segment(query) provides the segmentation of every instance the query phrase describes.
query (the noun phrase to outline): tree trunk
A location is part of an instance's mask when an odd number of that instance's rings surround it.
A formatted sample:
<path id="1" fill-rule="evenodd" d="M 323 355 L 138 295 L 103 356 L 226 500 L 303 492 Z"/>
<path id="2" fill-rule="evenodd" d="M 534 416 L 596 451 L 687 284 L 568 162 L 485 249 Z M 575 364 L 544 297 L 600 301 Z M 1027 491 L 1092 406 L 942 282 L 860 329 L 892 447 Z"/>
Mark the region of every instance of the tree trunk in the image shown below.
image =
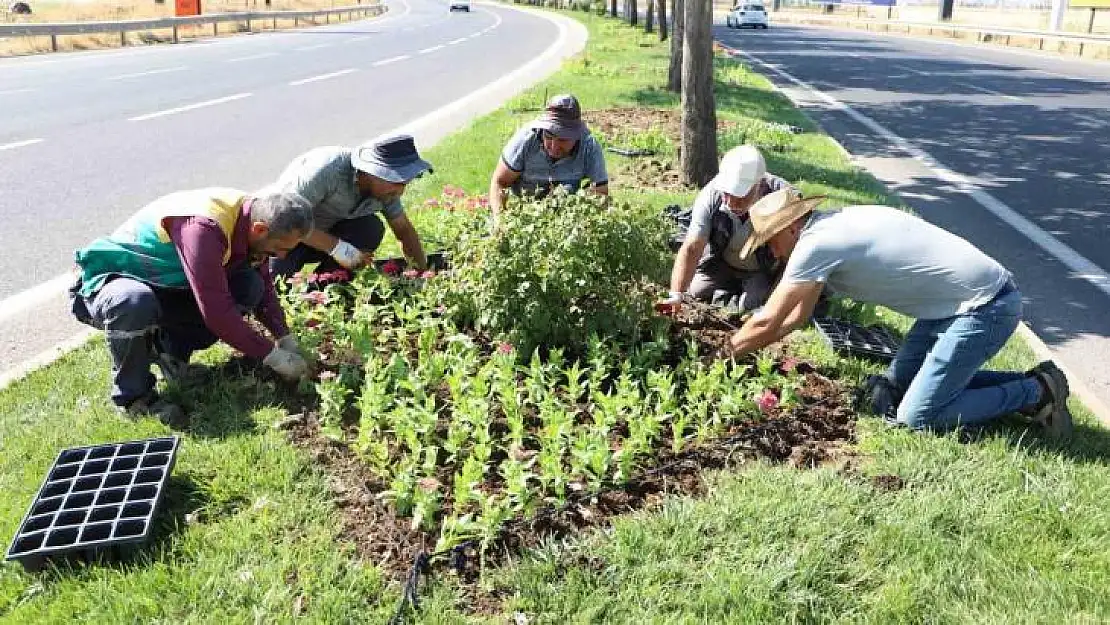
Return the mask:
<path id="1" fill-rule="evenodd" d="M 617 7 L 617 0 L 610 0 L 610 17 L 616 18 L 618 14 Z"/>
<path id="2" fill-rule="evenodd" d="M 638 13 L 637 0 L 630 0 L 629 5 L 630 5 L 629 12 L 629 24 L 632 26 L 638 26 Z"/>
<path id="3" fill-rule="evenodd" d="M 654 4 L 655 0 L 647 0 L 646 4 L 645 23 L 645 32 L 650 33 L 654 32 L 654 15 L 655 11 Z"/>
<path id="4" fill-rule="evenodd" d="M 681 93 L 684 35 L 684 25 L 685 19 L 684 0 L 672 0 L 673 30 L 671 34 L 671 54 L 668 72 L 668 89 L 675 93 Z"/>
<path id="5" fill-rule="evenodd" d="M 667 0 L 655 0 L 658 11 L 658 15 L 659 33 L 660 41 L 666 41 L 668 36 L 667 13 L 666 8 Z"/>
<path id="6" fill-rule="evenodd" d="M 708 183 L 717 172 L 717 152 L 715 106 L 713 87 L 712 0 L 688 0 L 685 4 L 684 42 L 683 46 L 681 103 L 682 109 L 681 166 L 684 183 L 701 187 Z"/>

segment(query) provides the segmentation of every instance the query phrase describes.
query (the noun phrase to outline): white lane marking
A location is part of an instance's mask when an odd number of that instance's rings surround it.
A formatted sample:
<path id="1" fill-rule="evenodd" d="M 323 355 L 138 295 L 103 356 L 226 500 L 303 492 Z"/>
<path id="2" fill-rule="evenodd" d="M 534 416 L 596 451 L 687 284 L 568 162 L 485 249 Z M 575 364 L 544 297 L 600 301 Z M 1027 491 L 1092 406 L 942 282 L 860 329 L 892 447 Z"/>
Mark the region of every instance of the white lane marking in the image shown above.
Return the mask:
<path id="1" fill-rule="evenodd" d="M 69 288 L 75 282 L 75 275 L 71 273 L 65 273 L 0 301 L 0 323 L 3 323 L 21 313 L 34 309 Z"/>
<path id="2" fill-rule="evenodd" d="M 22 93 L 26 93 L 35 91 L 34 89 L 26 88 L 21 89 L 17 89 L 5 90 L 0 91 L 0 95 L 8 95 Z"/>
<path id="3" fill-rule="evenodd" d="M 975 180 L 951 170 L 923 150 L 837 99 L 813 87 L 807 83 L 745 51 L 735 50 L 739 54 L 818 97 L 835 110 L 841 111 L 920 162 L 941 179 L 950 183 L 1047 252 L 1055 257 L 1074 272 L 1073 276 L 1084 280 L 1110 297 L 1110 275 L 1100 267 L 1035 224 L 1004 203 L 982 189 Z"/>
<path id="4" fill-rule="evenodd" d="M 328 47 L 335 45 L 335 42 L 328 42 L 324 43 L 294 48 L 294 51 L 309 51 L 323 48 Z"/>
<path id="5" fill-rule="evenodd" d="M 351 73 L 357 71 L 354 67 L 346 69 L 307 78 L 294 81 L 287 83 L 291 86 L 297 86 L 305 84 L 329 79 Z"/>
<path id="6" fill-rule="evenodd" d="M 930 76 L 933 75 L 929 72 L 917 70 L 916 69 L 901 65 L 894 65 L 895 68 L 912 73 L 917 75 L 924 76 Z"/>
<path id="7" fill-rule="evenodd" d="M 139 122 L 192 110 L 216 105 L 250 97 L 253 93 L 241 93 L 228 96 L 164 110 L 129 118 L 129 121 Z"/>
<path id="8" fill-rule="evenodd" d="M 454 45 L 466 41 L 466 37 L 462 37 L 450 41 L 445 45 Z"/>
<path id="9" fill-rule="evenodd" d="M 438 45 L 426 48 L 419 51 L 418 54 L 426 54 L 431 53 L 444 48 L 444 45 Z"/>
<path id="10" fill-rule="evenodd" d="M 401 55 L 397 56 L 378 61 L 372 64 L 373 67 L 381 66 L 393 63 L 411 58 L 411 55 Z"/>
<path id="11" fill-rule="evenodd" d="M 32 139 L 15 142 L 4 144 L 0 144 L 0 151 L 22 147 L 39 143 L 45 140 L 41 138 L 36 138 Z"/>
<path id="12" fill-rule="evenodd" d="M 232 63 L 241 62 L 245 61 L 278 56 L 278 53 L 274 52 L 263 53 L 250 55 L 246 56 L 229 59 L 225 62 Z"/>
<path id="13" fill-rule="evenodd" d="M 1013 101 L 1021 102 L 1024 101 L 1022 98 L 989 89 L 966 83 L 956 83 L 961 86 L 984 93 L 1001 97 Z"/>
<path id="14" fill-rule="evenodd" d="M 175 66 L 177 67 L 164 68 L 140 72 L 122 74 L 106 78 L 110 81 L 122 80 L 139 77 L 151 75 L 183 71 L 188 68 L 185 66 Z"/>

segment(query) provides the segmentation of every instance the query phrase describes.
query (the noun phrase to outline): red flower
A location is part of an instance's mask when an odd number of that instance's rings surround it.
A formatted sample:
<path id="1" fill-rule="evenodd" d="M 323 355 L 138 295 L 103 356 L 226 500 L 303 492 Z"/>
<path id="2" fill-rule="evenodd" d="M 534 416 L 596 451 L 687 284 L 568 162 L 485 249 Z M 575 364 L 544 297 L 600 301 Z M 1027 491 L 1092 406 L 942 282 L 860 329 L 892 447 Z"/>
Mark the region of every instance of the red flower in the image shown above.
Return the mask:
<path id="1" fill-rule="evenodd" d="M 761 395 L 756 399 L 756 403 L 762 413 L 767 413 L 776 408 L 779 403 L 779 399 L 775 392 L 770 389 L 765 389 Z"/>
<path id="2" fill-rule="evenodd" d="M 420 277 L 424 279 L 430 279 L 435 277 L 436 273 L 434 270 L 429 269 L 421 273 Z"/>
<path id="3" fill-rule="evenodd" d="M 324 292 L 320 291 L 315 291 L 313 292 L 308 292 L 301 295 L 304 300 L 317 305 L 324 305 L 328 303 L 329 299 L 328 295 Z"/>
<path id="4" fill-rule="evenodd" d="M 336 281 L 346 282 L 351 280 L 351 275 L 349 271 L 345 269 L 341 268 L 336 270 L 332 273 Z"/>
<path id="5" fill-rule="evenodd" d="M 320 322 L 316 319 L 308 319 L 305 323 L 305 327 L 308 328 L 314 328 L 318 326 Z"/>
<path id="6" fill-rule="evenodd" d="M 785 357 L 780 364 L 780 368 L 784 373 L 788 373 L 793 372 L 797 368 L 798 362 L 797 358 L 791 357 Z"/>
<path id="7" fill-rule="evenodd" d="M 497 349 L 497 353 L 501 354 L 508 355 L 513 353 L 514 349 L 512 345 L 506 342 L 501 342 Z"/>
<path id="8" fill-rule="evenodd" d="M 410 279 L 414 279 L 420 276 L 420 271 L 415 269 L 409 269 L 404 271 L 402 275 L 406 278 Z"/>
<path id="9" fill-rule="evenodd" d="M 392 260 L 385 263 L 381 268 L 381 272 L 386 275 L 395 276 L 401 273 L 401 265 L 395 261 Z"/>

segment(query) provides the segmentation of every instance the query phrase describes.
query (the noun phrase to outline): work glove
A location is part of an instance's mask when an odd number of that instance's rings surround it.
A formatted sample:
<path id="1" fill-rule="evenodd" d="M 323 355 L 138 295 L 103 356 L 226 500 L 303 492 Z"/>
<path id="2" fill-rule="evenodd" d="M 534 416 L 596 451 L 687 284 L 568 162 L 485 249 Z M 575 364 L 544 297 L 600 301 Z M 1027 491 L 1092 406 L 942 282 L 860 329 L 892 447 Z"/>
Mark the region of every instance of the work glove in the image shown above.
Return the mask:
<path id="1" fill-rule="evenodd" d="M 654 306 L 656 311 L 661 314 L 675 314 L 680 311 L 683 297 L 682 293 L 675 291 L 670 291 L 668 297 L 662 300 L 656 302 Z"/>
<path id="2" fill-rule="evenodd" d="M 286 351 L 296 354 L 300 354 L 300 348 L 296 339 L 291 333 L 280 338 L 277 342 L 277 346 Z"/>
<path id="3" fill-rule="evenodd" d="M 345 268 L 349 270 L 353 270 L 361 266 L 364 262 L 364 256 L 361 250 L 346 241 L 339 240 L 329 254 L 337 262 Z"/>
<path id="4" fill-rule="evenodd" d="M 288 381 L 296 381 L 306 376 L 308 372 L 308 365 L 305 359 L 297 353 L 288 351 L 277 345 L 276 344 L 269 354 L 263 359 L 263 364 L 272 369 Z"/>

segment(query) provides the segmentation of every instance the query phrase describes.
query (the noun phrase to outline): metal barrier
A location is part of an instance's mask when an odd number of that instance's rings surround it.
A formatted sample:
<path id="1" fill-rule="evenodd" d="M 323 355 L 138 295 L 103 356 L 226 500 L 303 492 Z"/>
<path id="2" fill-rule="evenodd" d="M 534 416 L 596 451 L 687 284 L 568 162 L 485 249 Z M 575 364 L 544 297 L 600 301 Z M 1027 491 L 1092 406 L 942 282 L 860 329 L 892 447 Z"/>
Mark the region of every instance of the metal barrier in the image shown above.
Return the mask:
<path id="1" fill-rule="evenodd" d="M 127 46 L 127 32 L 166 29 L 172 29 L 172 42 L 178 43 L 178 28 L 183 26 L 213 25 L 213 36 L 218 35 L 218 24 L 228 22 L 245 22 L 247 31 L 251 29 L 252 21 L 271 21 L 275 30 L 277 20 L 293 20 L 296 26 L 303 19 L 324 16 L 327 24 L 334 15 L 340 22 L 346 15 L 350 20 L 356 16 L 378 15 L 384 11 L 384 6 L 378 3 L 349 7 L 299 11 L 278 11 L 222 13 L 196 16 L 97 22 L 0 24 L 0 37 L 13 36 L 50 37 L 52 50 L 58 51 L 57 36 L 103 33 L 120 33 L 120 46 Z"/>
<path id="2" fill-rule="evenodd" d="M 1039 40 L 1038 49 L 1043 50 L 1046 40 L 1061 43 L 1079 44 L 1077 56 L 1082 56 L 1084 47 L 1090 45 L 1110 46 L 1110 36 L 1000 28 L 989 28 L 934 22 L 919 22 L 892 20 L 849 18 L 788 11 L 780 11 L 774 15 L 781 17 L 786 17 L 791 21 L 807 23 L 828 23 L 858 27 L 862 24 L 865 30 L 899 31 L 904 28 L 906 33 L 910 33 L 913 29 L 927 30 L 929 35 L 938 34 L 946 34 L 953 38 L 957 38 L 957 33 L 972 33 L 979 42 L 989 41 L 993 39 L 1004 39 L 1006 45 L 1010 45 L 1010 38 L 1017 37 Z"/>

